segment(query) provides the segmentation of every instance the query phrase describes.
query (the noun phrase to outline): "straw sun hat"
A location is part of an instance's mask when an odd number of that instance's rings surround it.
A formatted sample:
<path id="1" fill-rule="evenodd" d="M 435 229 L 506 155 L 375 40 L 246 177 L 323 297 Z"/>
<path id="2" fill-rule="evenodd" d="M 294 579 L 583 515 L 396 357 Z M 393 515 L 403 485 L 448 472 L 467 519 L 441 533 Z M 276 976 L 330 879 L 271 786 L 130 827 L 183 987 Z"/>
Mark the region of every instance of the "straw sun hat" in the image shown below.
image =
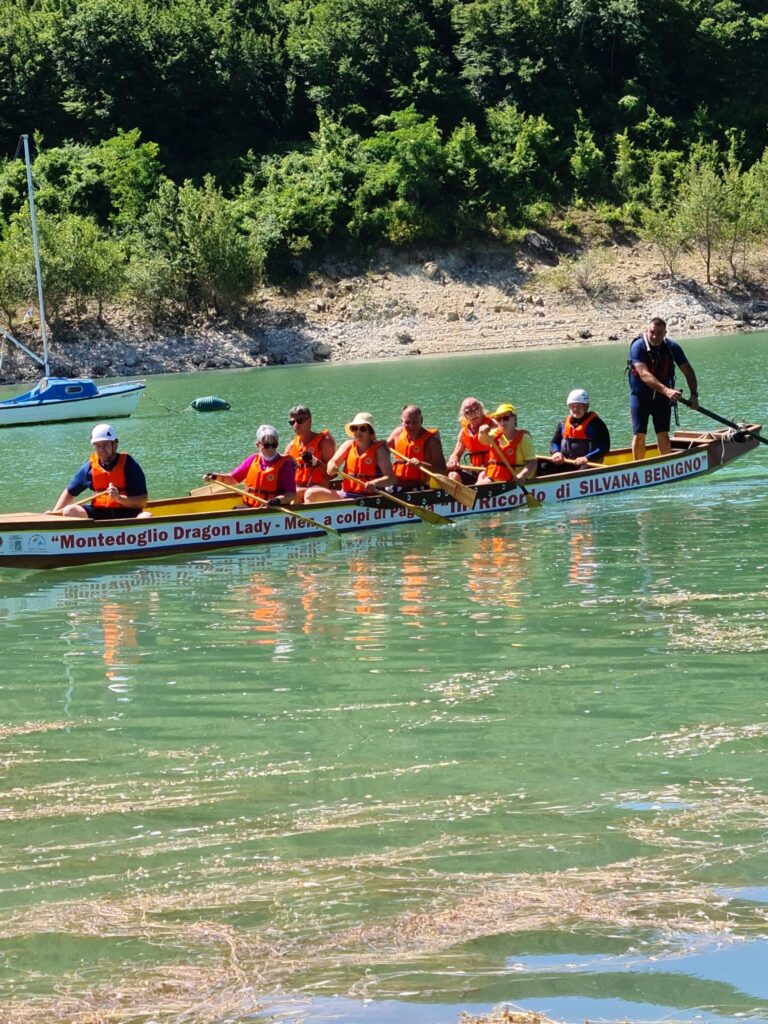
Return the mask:
<path id="1" fill-rule="evenodd" d="M 376 436 L 372 414 L 365 412 L 358 412 L 350 422 L 346 424 L 345 429 L 346 434 L 351 437 L 353 436 L 352 426 L 365 426 L 369 427 L 374 440 Z"/>

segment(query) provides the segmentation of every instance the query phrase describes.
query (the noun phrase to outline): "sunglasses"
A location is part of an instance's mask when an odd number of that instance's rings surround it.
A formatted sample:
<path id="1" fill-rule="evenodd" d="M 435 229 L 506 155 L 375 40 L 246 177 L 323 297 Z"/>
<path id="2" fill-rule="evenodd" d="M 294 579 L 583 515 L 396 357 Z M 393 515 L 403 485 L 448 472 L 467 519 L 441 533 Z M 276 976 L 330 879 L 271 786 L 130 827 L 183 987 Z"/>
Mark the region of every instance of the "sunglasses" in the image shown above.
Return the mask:
<path id="1" fill-rule="evenodd" d="M 467 407 L 462 410 L 463 414 L 468 415 L 478 412 L 482 411 L 482 405 L 477 404 Z"/>
<path id="2" fill-rule="evenodd" d="M 364 432 L 370 429 L 367 425 L 352 425 L 350 428 L 352 432 Z"/>
<path id="3" fill-rule="evenodd" d="M 269 448 L 278 448 L 278 442 L 274 441 L 267 441 L 263 440 L 259 442 L 262 447 Z"/>
<path id="4" fill-rule="evenodd" d="M 496 420 L 500 422 L 504 422 L 509 420 L 513 418 L 514 414 L 506 414 L 495 417 Z"/>
<path id="5" fill-rule="evenodd" d="M 288 421 L 290 425 L 300 424 L 306 421 L 307 417 L 300 417 L 302 418 L 296 417 L 298 418 L 289 418 Z"/>

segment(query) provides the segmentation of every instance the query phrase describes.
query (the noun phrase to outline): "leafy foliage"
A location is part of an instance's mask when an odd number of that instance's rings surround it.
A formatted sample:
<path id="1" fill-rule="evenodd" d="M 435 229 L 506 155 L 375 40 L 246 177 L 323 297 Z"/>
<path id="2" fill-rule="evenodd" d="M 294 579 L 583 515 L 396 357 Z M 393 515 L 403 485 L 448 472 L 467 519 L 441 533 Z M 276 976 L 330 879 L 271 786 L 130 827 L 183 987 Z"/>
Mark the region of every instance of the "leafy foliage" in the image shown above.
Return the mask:
<path id="1" fill-rule="evenodd" d="M 226 0 L 0 0 L 0 150 L 9 157 L 0 163 L 0 307 L 9 320 L 30 299 L 22 212 L 27 199 L 24 169 L 12 155 L 19 133 L 38 128 L 34 174 L 47 235 L 46 258 L 54 316 L 125 292 L 155 319 L 173 308 L 235 310 L 262 280 L 329 248 L 468 239 L 486 231 L 504 238 L 546 218 L 555 205 L 575 203 L 638 226 L 663 248 L 669 269 L 686 246 L 700 250 L 708 278 L 721 263 L 731 278 L 743 275 L 748 248 L 768 231 L 768 93 L 765 54 L 768 14 L 753 0 Z"/>

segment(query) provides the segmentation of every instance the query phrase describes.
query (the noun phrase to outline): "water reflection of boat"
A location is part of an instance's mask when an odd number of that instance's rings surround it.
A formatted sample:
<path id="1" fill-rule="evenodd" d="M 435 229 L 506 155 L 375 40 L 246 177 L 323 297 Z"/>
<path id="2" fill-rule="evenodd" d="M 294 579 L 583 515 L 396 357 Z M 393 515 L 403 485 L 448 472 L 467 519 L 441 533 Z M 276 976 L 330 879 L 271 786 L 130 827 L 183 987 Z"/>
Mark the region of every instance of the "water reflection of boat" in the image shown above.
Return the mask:
<path id="1" fill-rule="evenodd" d="M 150 518 L 106 521 L 63 519 L 59 516 L 19 513 L 0 516 L 0 566 L 20 568 L 49 568 L 181 554 L 197 554 L 217 548 L 270 545 L 300 538 L 323 536 L 327 528 L 345 533 L 421 522 L 417 512 L 389 502 L 386 496 L 367 496 L 357 500 L 346 499 L 301 507 L 301 517 L 288 510 L 242 508 L 231 494 L 207 494 L 149 502 Z M 602 466 L 556 473 L 547 459 L 539 459 L 540 475 L 530 487 L 539 503 L 556 504 L 584 498 L 602 497 L 691 479 L 712 472 L 753 450 L 759 442 L 758 437 L 721 430 L 707 433 L 679 432 L 672 436 L 673 451 L 665 456 L 654 455 L 635 463 L 628 448 L 612 451 Z M 427 490 L 407 495 L 412 504 L 428 508 L 448 518 L 505 512 L 526 507 L 526 497 L 519 487 L 493 483 L 478 489 L 479 496 L 474 509 L 467 509 L 442 490 Z"/>
<path id="2" fill-rule="evenodd" d="M 236 555 L 216 552 L 196 560 L 170 560 L 166 563 L 151 562 L 128 567 L 116 564 L 102 567 L 96 576 L 92 567 L 85 567 L 63 577 L 49 577 L 33 574 L 5 581 L 0 596 L 0 621 L 17 619 L 31 613 L 55 610 L 84 610 L 90 612 L 95 605 L 122 601 L 130 594 L 152 591 L 191 589 L 207 581 L 222 581 L 226 583 L 245 583 L 259 570 L 274 571 L 313 564 L 327 547 L 325 537 L 305 539 L 290 545 L 243 552 Z M 360 536 L 360 551 L 380 546 L 387 541 L 386 535 Z"/>

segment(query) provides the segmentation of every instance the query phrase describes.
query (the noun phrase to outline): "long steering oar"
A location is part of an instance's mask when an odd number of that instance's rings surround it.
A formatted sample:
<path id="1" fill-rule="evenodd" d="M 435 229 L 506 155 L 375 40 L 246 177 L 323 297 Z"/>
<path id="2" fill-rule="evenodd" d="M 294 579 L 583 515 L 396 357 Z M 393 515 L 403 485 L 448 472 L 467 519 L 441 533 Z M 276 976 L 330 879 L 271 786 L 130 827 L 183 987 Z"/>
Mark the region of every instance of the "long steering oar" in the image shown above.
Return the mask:
<path id="1" fill-rule="evenodd" d="M 468 509 L 473 509 L 477 499 L 477 493 L 475 489 L 465 484 L 453 480 L 443 474 L 437 473 L 422 461 L 418 462 L 419 467 L 430 480 L 432 486 L 442 489 L 448 493 Z M 400 459 L 405 457 L 390 446 L 389 451 Z"/>
<path id="2" fill-rule="evenodd" d="M 395 496 L 384 490 L 369 484 L 371 491 L 379 496 L 388 500 L 409 510 L 412 514 L 433 525 L 452 525 L 451 520 L 431 510 L 405 501 Z M 359 483 L 363 482 L 339 469 L 336 470 L 342 478 L 355 483 Z"/>
<path id="3" fill-rule="evenodd" d="M 730 427 L 741 433 L 755 437 L 759 442 L 768 445 L 768 440 L 759 433 L 749 429 L 746 426 L 727 419 L 699 405 L 695 408 L 691 401 L 681 396 L 678 400 L 683 404 L 706 416 L 722 424 Z"/>
<path id="4" fill-rule="evenodd" d="M 481 428 L 477 436 L 487 435 L 491 448 L 501 460 L 510 473 L 513 486 L 520 488 L 526 499 L 526 502 L 529 508 L 539 507 L 541 503 L 524 485 L 516 480 L 516 475 L 514 469 L 487 429 Z"/>
<path id="5" fill-rule="evenodd" d="M 273 508 L 287 515 L 292 516 L 328 533 L 341 537 L 340 533 L 336 529 L 329 526 L 298 512 L 293 508 L 282 506 L 270 506 L 268 501 L 259 497 L 248 491 L 220 480 L 216 481 L 219 485 L 248 498 L 256 501 L 260 506 Z"/>

